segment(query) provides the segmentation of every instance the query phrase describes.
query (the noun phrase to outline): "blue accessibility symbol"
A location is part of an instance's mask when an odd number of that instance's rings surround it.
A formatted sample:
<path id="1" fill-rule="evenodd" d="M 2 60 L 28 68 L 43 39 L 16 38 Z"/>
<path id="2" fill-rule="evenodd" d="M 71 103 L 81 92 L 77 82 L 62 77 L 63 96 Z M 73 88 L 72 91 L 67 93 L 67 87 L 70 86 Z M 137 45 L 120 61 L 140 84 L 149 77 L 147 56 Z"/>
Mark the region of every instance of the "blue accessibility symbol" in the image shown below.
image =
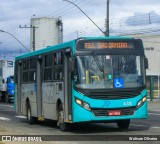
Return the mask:
<path id="1" fill-rule="evenodd" d="M 122 78 L 115 78 L 114 81 L 114 88 L 123 88 L 124 87 L 124 83 Z"/>

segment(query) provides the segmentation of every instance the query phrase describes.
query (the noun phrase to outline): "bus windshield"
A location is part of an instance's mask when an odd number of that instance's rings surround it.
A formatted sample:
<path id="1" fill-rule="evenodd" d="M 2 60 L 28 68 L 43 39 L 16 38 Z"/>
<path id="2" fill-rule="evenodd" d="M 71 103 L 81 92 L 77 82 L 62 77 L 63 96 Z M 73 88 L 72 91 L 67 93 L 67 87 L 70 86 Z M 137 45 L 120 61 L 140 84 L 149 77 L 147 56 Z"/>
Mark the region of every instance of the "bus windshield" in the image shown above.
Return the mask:
<path id="1" fill-rule="evenodd" d="M 91 89 L 116 88 L 131 88 L 140 87 L 145 85 L 145 81 L 144 72 L 145 74 L 144 67 L 144 56 L 132 55 L 97 55 L 93 52 L 92 55 L 84 56 L 76 56 L 75 70 L 74 74 L 74 78 L 75 86 L 79 88 L 87 89 Z"/>

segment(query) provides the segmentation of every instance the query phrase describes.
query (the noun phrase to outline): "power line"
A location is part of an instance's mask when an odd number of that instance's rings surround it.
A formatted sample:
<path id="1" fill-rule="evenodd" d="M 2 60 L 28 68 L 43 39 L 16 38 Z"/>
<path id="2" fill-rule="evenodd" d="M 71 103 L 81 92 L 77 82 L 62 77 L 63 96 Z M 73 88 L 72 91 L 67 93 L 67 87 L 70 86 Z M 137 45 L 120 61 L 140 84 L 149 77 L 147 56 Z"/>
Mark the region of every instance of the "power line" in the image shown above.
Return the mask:
<path id="1" fill-rule="evenodd" d="M 20 41 L 12 34 L 6 31 L 0 30 L 0 32 L 6 33 L 10 35 L 16 40 L 28 51 L 31 51 Z"/>

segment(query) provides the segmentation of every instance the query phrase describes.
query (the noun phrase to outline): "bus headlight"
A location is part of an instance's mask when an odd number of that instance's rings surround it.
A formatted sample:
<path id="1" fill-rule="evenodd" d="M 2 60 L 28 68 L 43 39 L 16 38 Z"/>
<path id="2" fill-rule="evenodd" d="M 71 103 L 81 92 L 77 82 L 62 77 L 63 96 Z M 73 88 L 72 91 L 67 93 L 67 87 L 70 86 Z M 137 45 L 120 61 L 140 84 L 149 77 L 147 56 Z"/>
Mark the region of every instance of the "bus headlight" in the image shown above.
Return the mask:
<path id="1" fill-rule="evenodd" d="M 137 108 L 141 107 L 143 104 L 147 99 L 148 98 L 144 97 L 139 101 L 138 100 L 137 107 Z"/>
<path id="2" fill-rule="evenodd" d="M 82 107 L 87 110 L 90 110 L 90 108 L 89 104 L 83 101 L 76 98 L 75 97 L 75 102 Z"/>

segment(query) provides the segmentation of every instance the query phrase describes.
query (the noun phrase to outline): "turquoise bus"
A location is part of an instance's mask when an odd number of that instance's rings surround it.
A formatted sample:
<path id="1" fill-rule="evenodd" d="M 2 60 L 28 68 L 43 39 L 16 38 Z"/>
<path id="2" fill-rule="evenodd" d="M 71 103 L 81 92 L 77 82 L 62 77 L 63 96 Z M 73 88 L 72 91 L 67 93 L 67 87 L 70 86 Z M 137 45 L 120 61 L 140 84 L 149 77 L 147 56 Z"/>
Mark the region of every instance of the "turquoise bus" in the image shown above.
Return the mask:
<path id="1" fill-rule="evenodd" d="M 18 56 L 15 59 L 15 107 L 18 114 L 22 115 L 26 115 L 28 122 L 32 123 L 38 120 L 42 121 L 46 119 L 55 120 L 62 131 L 66 130 L 68 126 L 74 123 L 89 122 L 101 122 L 105 123 L 110 122 L 115 122 L 119 128 L 128 128 L 130 124 L 130 119 L 143 119 L 147 118 L 147 105 L 146 74 L 146 70 L 148 67 L 148 62 L 146 57 L 145 57 L 143 44 L 141 39 L 128 37 L 83 37 L 74 40 L 53 46 L 50 46 L 42 49 Z"/>

